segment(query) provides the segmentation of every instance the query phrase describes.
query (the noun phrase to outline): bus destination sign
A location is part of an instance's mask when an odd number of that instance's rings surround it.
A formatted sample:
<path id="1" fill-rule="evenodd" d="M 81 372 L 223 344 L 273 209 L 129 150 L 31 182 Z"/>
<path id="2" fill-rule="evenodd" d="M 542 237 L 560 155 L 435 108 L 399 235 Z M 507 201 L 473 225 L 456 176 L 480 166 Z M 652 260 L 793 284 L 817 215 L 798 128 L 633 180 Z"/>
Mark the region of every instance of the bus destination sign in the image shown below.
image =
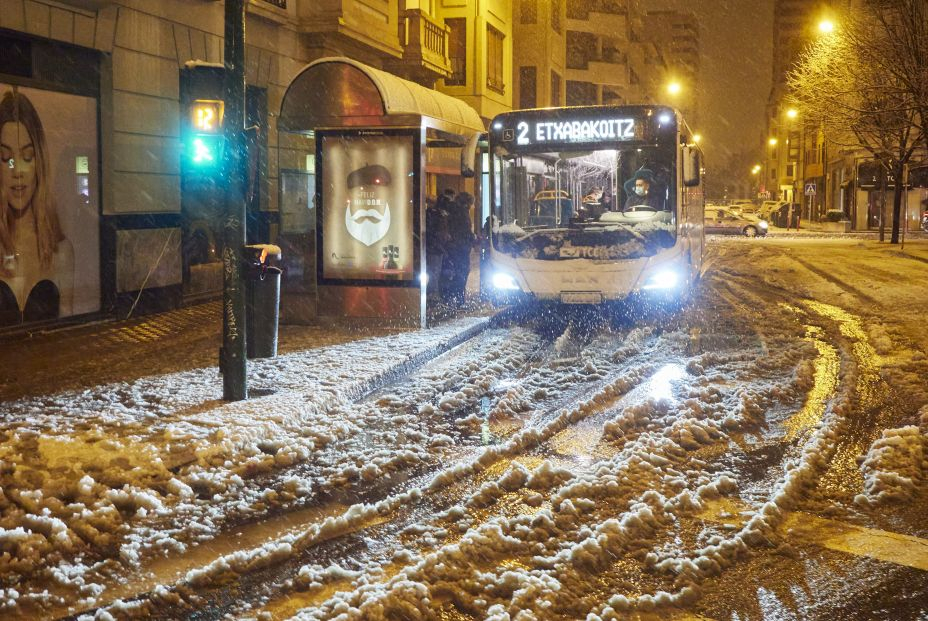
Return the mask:
<path id="1" fill-rule="evenodd" d="M 636 136 L 636 121 L 632 118 L 614 118 L 608 119 L 550 121 L 546 120 L 519 121 L 516 125 L 515 132 L 503 131 L 503 140 L 515 140 L 518 145 L 529 145 L 549 143 L 589 143 L 634 140 Z"/>

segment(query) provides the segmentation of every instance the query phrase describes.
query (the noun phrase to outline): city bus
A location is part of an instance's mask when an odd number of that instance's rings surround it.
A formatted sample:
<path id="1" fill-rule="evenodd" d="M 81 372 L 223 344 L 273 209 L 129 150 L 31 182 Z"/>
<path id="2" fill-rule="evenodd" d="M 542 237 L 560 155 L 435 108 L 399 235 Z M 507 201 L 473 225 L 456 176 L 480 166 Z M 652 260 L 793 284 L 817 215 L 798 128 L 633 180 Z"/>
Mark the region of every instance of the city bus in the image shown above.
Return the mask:
<path id="1" fill-rule="evenodd" d="M 483 273 L 489 280 L 490 294 L 500 302 L 529 298 L 572 304 L 594 304 L 640 296 L 668 301 L 684 300 L 701 274 L 704 249 L 701 153 L 680 113 L 671 107 L 652 105 L 616 105 L 519 110 L 496 116 L 489 127 L 490 214 L 483 226 L 490 242 Z"/>

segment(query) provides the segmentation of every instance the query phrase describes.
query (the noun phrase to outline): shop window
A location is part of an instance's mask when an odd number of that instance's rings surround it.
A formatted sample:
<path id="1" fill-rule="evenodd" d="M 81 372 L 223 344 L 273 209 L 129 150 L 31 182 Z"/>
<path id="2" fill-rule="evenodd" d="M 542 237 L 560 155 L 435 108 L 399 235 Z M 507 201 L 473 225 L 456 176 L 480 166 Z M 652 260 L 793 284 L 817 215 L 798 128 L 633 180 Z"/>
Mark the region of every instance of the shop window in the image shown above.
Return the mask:
<path id="1" fill-rule="evenodd" d="M 503 75 L 503 50 L 504 34 L 491 25 L 487 25 L 487 87 L 492 90 L 501 93 L 505 93 L 505 83 Z"/>
<path id="2" fill-rule="evenodd" d="M 445 24 L 450 29 L 449 38 L 449 52 L 452 74 L 445 81 L 445 86 L 461 86 L 466 85 L 467 59 L 466 18 L 445 18 Z"/>

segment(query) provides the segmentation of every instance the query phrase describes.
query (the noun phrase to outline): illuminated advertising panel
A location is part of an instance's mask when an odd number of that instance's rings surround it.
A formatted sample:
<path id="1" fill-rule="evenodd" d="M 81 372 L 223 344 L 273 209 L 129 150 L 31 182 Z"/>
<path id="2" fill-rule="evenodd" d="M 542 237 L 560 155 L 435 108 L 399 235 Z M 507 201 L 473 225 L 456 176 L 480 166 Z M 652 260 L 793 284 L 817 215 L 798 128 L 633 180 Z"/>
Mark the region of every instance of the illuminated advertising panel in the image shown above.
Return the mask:
<path id="1" fill-rule="evenodd" d="M 98 311 L 100 307 L 98 161 L 97 102 L 95 98 L 0 83 L 0 327 L 44 321 Z"/>
<path id="2" fill-rule="evenodd" d="M 321 141 L 322 175 L 320 190 L 322 199 L 322 235 L 320 247 L 322 278 L 326 280 L 381 281 L 414 281 L 415 268 L 414 261 L 414 144 L 412 135 L 363 134 L 317 135 Z"/>

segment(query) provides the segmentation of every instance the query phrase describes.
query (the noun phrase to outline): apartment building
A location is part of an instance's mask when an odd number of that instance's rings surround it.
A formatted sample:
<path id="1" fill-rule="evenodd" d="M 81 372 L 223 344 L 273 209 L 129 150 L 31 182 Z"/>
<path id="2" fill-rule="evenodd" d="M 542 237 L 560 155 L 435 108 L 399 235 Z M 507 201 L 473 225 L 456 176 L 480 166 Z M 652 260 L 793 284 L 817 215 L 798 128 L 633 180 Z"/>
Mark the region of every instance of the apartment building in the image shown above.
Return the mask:
<path id="1" fill-rule="evenodd" d="M 517 89 L 514 105 L 521 107 L 567 106 L 655 102 L 669 103 L 662 90 L 668 76 L 667 51 L 645 34 L 645 20 L 636 0 L 580 0 L 543 2 L 538 0 L 517 0 L 514 5 L 513 28 L 519 41 L 530 41 L 531 45 L 519 45 L 514 50 L 514 81 Z"/>

